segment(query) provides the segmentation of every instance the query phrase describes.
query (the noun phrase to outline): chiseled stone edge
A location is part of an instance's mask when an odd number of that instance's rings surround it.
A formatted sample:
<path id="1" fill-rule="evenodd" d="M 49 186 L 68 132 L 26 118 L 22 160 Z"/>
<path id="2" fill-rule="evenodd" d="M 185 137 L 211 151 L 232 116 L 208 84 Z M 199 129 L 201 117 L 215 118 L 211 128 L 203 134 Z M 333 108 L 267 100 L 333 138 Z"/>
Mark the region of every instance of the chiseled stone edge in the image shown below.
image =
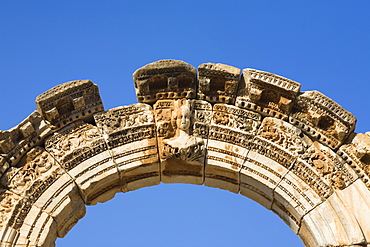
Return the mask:
<path id="1" fill-rule="evenodd" d="M 44 144 L 45 138 L 49 136 L 66 124 L 64 123 L 56 128 L 48 121 L 42 117 L 42 113 L 35 112 L 17 126 L 7 131 L 0 131 L 0 151 L 1 158 L 0 162 L 2 175 L 5 173 L 9 166 L 16 166 L 24 154 L 32 148 Z M 300 83 L 294 83 L 293 87 L 287 88 L 293 91 L 312 100 L 313 108 L 318 107 L 328 115 L 339 121 L 349 128 L 345 137 L 336 145 L 329 145 L 316 136 L 311 134 L 312 132 L 310 128 L 301 123 L 297 124 L 292 123 L 314 140 L 318 140 L 323 144 L 330 147 L 334 151 L 339 150 L 338 154 L 346 161 L 351 160 L 350 165 L 361 179 L 355 180 L 356 184 L 365 182 L 361 180 L 364 176 L 363 164 L 357 165 L 352 162 L 359 162 L 351 153 L 347 147 L 353 141 L 348 137 L 353 136 L 353 132 L 356 121 L 355 117 L 350 113 L 344 110 L 341 106 L 324 95 L 316 91 L 308 92 L 299 92 L 300 87 Z M 249 69 L 242 70 L 249 73 L 250 77 L 263 83 L 271 84 L 284 90 L 287 82 L 291 82 L 290 80 L 267 72 Z M 310 232 L 314 227 L 306 224 L 304 230 L 296 229 L 299 235 L 307 246 L 314 246 L 318 244 L 321 246 L 331 244 L 322 239 L 318 239 L 319 233 L 317 232 Z M 52 98 L 57 90 L 61 95 L 66 88 L 69 92 L 73 88 L 76 83 L 69 82 L 57 86 L 39 96 L 37 100 L 42 100 L 45 98 Z M 362 200 L 370 203 L 368 197 L 370 185 L 367 182 L 361 189 L 361 193 L 365 193 Z M 367 240 L 363 240 L 356 242 L 341 244 L 341 246 L 348 246 L 358 244 L 365 245 Z M 103 110 L 102 104 L 92 112 L 88 112 L 89 117 Z M 370 236 L 369 228 L 366 224 L 364 233 L 368 240 Z M 356 211 L 353 217 L 358 220 L 362 215 L 356 207 Z M 0 238 L 3 244 L 11 243 L 13 241 Z M 78 120 L 79 118 L 73 117 L 68 120 L 68 123 Z M 354 183 L 349 185 L 346 189 L 352 188 Z M 0 232 L 4 237 L 7 232 Z M 345 201 L 346 204 L 356 203 Z M 287 122 L 290 121 L 290 116 L 289 119 L 283 119 Z M 344 143 L 346 144 L 344 148 L 340 148 Z M 265 118 L 269 114 L 262 114 Z M 317 231 L 321 227 L 315 226 Z M 350 148 L 357 149 L 356 145 Z M 356 239 L 360 237 L 351 236 Z M 333 193 L 335 195 L 341 191 Z M 364 191 L 363 187 L 368 189 Z M 295 100 L 294 104 L 298 104 Z M 368 149 L 366 153 L 370 153 Z M 309 211 L 306 215 L 310 215 Z M 260 112 L 256 109 L 255 112 Z M 307 239 L 311 236 L 312 239 Z"/>

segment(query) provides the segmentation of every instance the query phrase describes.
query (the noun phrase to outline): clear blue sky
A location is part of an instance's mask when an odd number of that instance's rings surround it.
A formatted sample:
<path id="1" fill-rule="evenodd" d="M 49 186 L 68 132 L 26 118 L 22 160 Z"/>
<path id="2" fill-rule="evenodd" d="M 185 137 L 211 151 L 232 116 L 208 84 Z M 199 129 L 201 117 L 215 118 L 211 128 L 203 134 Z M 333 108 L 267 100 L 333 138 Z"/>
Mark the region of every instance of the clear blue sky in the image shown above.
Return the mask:
<path id="1" fill-rule="evenodd" d="M 302 83 L 302 91 L 318 90 L 333 99 L 355 115 L 358 120 L 356 132 L 369 131 L 370 79 L 370 1 L 276 1 L 126 1 L 122 0 L 100 1 L 38 1 L 0 0 L 0 129 L 6 130 L 16 125 L 35 110 L 35 97 L 58 84 L 75 79 L 90 79 L 99 86 L 105 109 L 136 102 L 131 74 L 138 68 L 156 60 L 172 58 L 186 61 L 196 67 L 203 62 L 219 62 L 242 68 L 254 68 L 278 74 Z M 302 246 L 300 240 L 276 215 L 245 197 L 217 189 L 200 186 L 177 184 L 165 184 L 118 195 L 112 200 L 106 203 L 87 208 L 87 214 L 69 233 L 65 238 L 57 241 L 57 247 L 106 246 L 273 246 Z"/>

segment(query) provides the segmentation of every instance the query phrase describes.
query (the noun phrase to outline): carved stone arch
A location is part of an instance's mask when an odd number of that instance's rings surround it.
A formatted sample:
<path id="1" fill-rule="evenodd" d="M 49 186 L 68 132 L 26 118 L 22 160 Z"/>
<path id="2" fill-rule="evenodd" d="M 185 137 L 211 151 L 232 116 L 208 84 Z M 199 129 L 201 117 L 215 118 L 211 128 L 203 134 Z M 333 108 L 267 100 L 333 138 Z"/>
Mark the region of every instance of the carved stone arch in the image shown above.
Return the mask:
<path id="1" fill-rule="evenodd" d="M 370 158 L 370 134 L 357 134 L 353 132 L 356 120 L 354 116 L 326 96 L 316 91 L 301 92 L 299 83 L 273 74 L 253 69 L 240 70 L 228 65 L 207 63 L 199 66 L 198 76 L 193 67 L 181 61 L 163 60 L 142 67 L 133 74 L 139 103 L 128 106 L 122 106 L 104 111 L 97 86 L 90 81 L 74 81 L 59 85 L 36 98 L 37 110 L 14 128 L 0 133 L 0 246 L 53 246 L 56 237 L 63 237 L 85 213 L 85 205 L 92 205 L 109 200 L 118 192 L 125 192 L 161 183 L 189 183 L 225 189 L 248 197 L 280 216 L 284 221 L 302 240 L 306 246 L 369 246 L 370 228 L 368 221 L 370 214 Z M 153 92 L 148 90 L 155 81 L 149 78 L 173 78 Z M 70 102 L 66 109 L 60 102 Z M 186 80 L 187 86 L 179 85 Z"/>

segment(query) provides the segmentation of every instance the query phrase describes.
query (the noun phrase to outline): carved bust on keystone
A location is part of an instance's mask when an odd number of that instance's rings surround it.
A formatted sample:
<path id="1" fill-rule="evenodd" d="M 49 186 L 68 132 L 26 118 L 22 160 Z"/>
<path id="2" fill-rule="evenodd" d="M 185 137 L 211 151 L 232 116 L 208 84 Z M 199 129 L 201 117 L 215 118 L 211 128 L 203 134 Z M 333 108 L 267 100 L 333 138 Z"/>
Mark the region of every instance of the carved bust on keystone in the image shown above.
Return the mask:
<path id="1" fill-rule="evenodd" d="M 176 158 L 182 160 L 187 160 L 191 161 L 201 159 L 204 154 L 204 148 L 205 150 L 204 142 L 202 138 L 195 137 L 190 135 L 191 115 L 192 114 L 191 109 L 190 100 L 179 100 L 175 102 L 175 109 L 172 113 L 172 117 L 171 121 L 172 127 L 175 131 L 175 136 L 169 139 L 164 139 L 164 143 L 162 152 L 164 158 Z"/>
<path id="2" fill-rule="evenodd" d="M 161 164 L 162 182 L 185 182 L 199 184 L 203 184 L 206 139 L 203 134 L 207 135 L 208 131 L 208 124 L 210 121 L 211 105 L 207 102 L 199 100 L 179 99 L 181 100 L 158 100 L 154 105 L 155 117 L 157 125 L 157 131 L 158 147 Z"/>

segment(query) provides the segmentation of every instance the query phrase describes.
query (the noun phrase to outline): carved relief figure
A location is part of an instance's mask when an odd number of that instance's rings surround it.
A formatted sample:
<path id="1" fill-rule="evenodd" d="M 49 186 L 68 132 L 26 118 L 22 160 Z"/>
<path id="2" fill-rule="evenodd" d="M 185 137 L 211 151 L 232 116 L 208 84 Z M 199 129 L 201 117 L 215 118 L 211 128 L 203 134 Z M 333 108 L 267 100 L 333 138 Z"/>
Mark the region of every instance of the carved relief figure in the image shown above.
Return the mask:
<path id="1" fill-rule="evenodd" d="M 175 102 L 175 109 L 172 113 L 171 120 L 172 129 L 175 131 L 175 135 L 169 139 L 164 139 L 163 143 L 164 143 L 162 150 L 164 158 L 176 158 L 184 160 L 196 160 L 200 158 L 204 155 L 204 142 L 202 138 L 191 136 L 190 130 L 192 113 L 191 109 L 191 105 L 189 100 L 179 100 Z"/>

